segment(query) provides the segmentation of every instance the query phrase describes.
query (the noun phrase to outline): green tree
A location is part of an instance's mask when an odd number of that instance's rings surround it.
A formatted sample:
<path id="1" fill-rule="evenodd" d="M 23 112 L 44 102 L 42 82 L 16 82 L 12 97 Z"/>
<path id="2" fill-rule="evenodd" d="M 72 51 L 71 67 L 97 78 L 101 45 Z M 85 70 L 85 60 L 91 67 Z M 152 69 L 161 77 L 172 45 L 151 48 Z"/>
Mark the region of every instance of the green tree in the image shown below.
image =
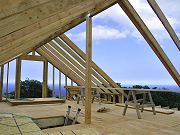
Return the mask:
<path id="1" fill-rule="evenodd" d="M 36 80 L 32 80 L 26 79 L 25 81 L 21 81 L 21 91 L 20 89 L 21 94 L 20 97 L 23 98 L 41 98 L 42 96 L 42 84 L 41 82 Z M 48 97 L 52 97 L 52 89 L 51 91 L 48 87 Z M 10 94 L 10 98 L 14 98 L 14 92 L 13 92 L 11 93 Z"/>

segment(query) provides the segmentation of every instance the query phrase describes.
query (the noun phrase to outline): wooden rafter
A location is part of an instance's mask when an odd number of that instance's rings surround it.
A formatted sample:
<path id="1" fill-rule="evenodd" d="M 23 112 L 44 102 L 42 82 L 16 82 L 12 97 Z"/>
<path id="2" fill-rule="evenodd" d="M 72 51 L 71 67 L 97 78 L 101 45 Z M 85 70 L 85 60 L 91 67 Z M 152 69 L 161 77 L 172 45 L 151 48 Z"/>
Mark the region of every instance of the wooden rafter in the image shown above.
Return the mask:
<path id="1" fill-rule="evenodd" d="M 92 61 L 92 68 L 95 70 L 92 70 L 93 75 L 95 75 L 102 83 L 108 87 L 119 88 L 119 87 L 105 72 Z M 84 62 L 86 60 L 86 54 L 79 48 L 64 34 L 60 35 L 60 38 L 73 50 L 81 57 L 81 59 L 79 58 L 76 60 L 80 59 L 80 61 L 77 62 L 79 62 L 84 66 L 85 66 L 85 62 Z M 73 54 L 71 55 L 75 58 L 79 57 L 74 54 L 76 53 L 74 53 L 68 49 L 68 48 L 63 45 L 62 41 L 61 41 L 57 38 L 54 40 L 61 45 L 68 53 Z M 118 92 L 115 90 L 112 92 L 116 93 L 116 92 L 118 93 L 119 92 L 125 95 L 126 97 L 127 95 L 123 92 L 124 91 L 119 89 Z M 83 60 L 85 60 L 83 61 L 81 60 Z"/>
<path id="2" fill-rule="evenodd" d="M 52 15 L 43 19 L 36 22 L 32 23 L 32 25 L 27 25 L 27 27 L 23 27 L 23 28 L 3 36 L 0 41 L 0 57 L 0 64 L 1 64 L 6 61 L 7 61 L 13 57 L 15 57 L 19 54 L 32 48 L 37 46 L 38 47 L 48 42 L 60 34 L 61 34 L 78 24 L 85 20 L 84 19 L 84 18 L 88 12 L 92 12 L 92 15 L 97 13 L 116 3 L 116 1 L 114 0 L 110 1 L 106 0 L 84 0 L 84 2 L 79 4 L 73 5 L 75 6 L 68 9 L 64 7 L 65 9 L 60 11 L 62 11 L 62 12 L 55 14 Z M 45 8 L 43 11 L 46 12 Z M 78 1 L 80 0 L 75 0 Z M 13 50 L 15 49 L 16 51 Z"/>
<path id="3" fill-rule="evenodd" d="M 19 57 L 19 58 L 23 60 L 27 60 L 40 61 L 45 61 L 45 58 L 41 57 L 43 56 L 30 55 L 23 55 Z"/>
<path id="4" fill-rule="evenodd" d="M 42 48 L 38 48 L 37 51 L 37 52 L 47 59 L 47 60 L 59 70 L 69 77 L 70 78 L 75 82 L 80 85 L 84 85 L 84 81 L 79 77 L 78 77 L 76 73 L 75 73 L 64 64 L 63 62 L 59 61 L 59 59 L 55 57 L 52 53 L 45 48 L 41 47 Z"/>
<path id="5" fill-rule="evenodd" d="M 180 85 L 180 76 L 176 69 L 171 62 L 159 44 L 148 28 L 138 14 L 132 6 L 128 0 L 118 0 L 118 3 L 120 6 L 124 11 L 136 27 L 142 35 L 154 52 L 161 61 L 162 63 L 170 74 L 177 84 L 179 87 Z"/>
<path id="6" fill-rule="evenodd" d="M 156 14 L 157 16 L 160 20 L 166 29 L 172 39 L 176 45 L 179 50 L 180 50 L 180 41 L 178 37 L 175 32 L 171 26 L 169 22 L 162 11 L 159 6 L 155 0 L 148 0 L 148 2 L 151 7 Z"/>
<path id="7" fill-rule="evenodd" d="M 1 66 L 0 70 L 1 68 L 0 73 L 0 101 L 1 103 L 2 99 L 3 85 L 4 73 L 4 65 L 1 65 Z"/>
<path id="8" fill-rule="evenodd" d="M 53 42 L 52 41 L 48 43 L 52 46 L 46 45 L 47 50 L 48 49 L 61 60 L 69 67 L 74 71 L 81 77 L 84 79 L 85 79 L 85 69 L 79 64 L 74 60 L 80 61 L 81 64 L 82 62 L 82 60 L 78 59 L 80 60 L 75 59 L 79 57 L 78 56 L 76 57 L 71 58 L 70 55 L 69 55 L 59 47 Z M 103 83 L 100 83 L 98 79 L 93 76 L 92 77 L 92 82 L 94 86 L 98 86 L 102 87 L 102 88 L 107 94 L 111 94 L 111 92 L 106 89 L 104 89 L 105 87 L 101 84 Z M 69 53 L 72 54 L 72 50 L 68 50 Z M 60 46 L 64 43 L 61 42 L 61 44 L 59 44 Z M 115 93 L 113 94 L 117 94 L 119 93 Z M 72 63 L 67 62 L 69 61 Z M 85 66 L 85 62 L 84 65 L 82 66 Z M 64 49 L 67 50 L 67 48 Z M 58 41 L 60 40 L 55 40 Z M 64 45 L 65 47 L 65 44 Z M 54 48 L 56 49 L 53 49 Z"/>

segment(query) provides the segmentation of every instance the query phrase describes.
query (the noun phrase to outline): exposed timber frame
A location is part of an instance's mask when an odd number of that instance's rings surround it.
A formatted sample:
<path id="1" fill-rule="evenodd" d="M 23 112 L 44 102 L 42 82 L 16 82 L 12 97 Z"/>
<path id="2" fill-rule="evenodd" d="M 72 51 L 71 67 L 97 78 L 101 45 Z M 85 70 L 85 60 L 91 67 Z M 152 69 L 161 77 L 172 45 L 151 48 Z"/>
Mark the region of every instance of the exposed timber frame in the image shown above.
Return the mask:
<path id="1" fill-rule="evenodd" d="M 180 52 L 180 41 L 178 37 L 172 27 L 162 11 L 159 6 L 155 0 L 147 0 L 149 4 L 159 19 L 162 23 L 172 39 L 176 45 Z"/>
<path id="2" fill-rule="evenodd" d="M 1 65 L 0 68 L 1 69 L 0 72 L 0 102 L 2 102 L 3 89 L 3 85 L 4 73 L 4 65 Z"/>
<path id="3" fill-rule="evenodd" d="M 26 11 L 29 15 L 30 22 L 29 20 L 25 20 L 23 21 L 25 26 L 21 29 L 22 25 L 18 24 L 18 20 L 14 21 L 17 22 L 17 26 L 14 29 L 10 26 L 5 24 L 9 22 L 8 21 L 2 25 L 7 26 L 1 28 L 5 29 L 9 29 L 8 30 L 12 28 L 14 31 L 10 33 L 10 31 L 3 31 L 6 33 L 1 33 L 1 37 L 2 39 L 0 43 L 0 55 L 4 57 L 0 57 L 0 65 L 4 63 L 13 58 L 15 58 L 20 54 L 21 54 L 26 51 L 31 50 L 35 48 L 34 50 L 39 47 L 50 41 L 59 35 L 63 33 L 84 21 L 85 21 L 85 17 L 87 14 L 87 12 L 90 12 L 92 16 L 98 13 L 115 4 L 117 0 L 82 0 L 85 1 L 80 4 L 79 5 L 80 0 L 72 0 L 74 1 L 74 5 L 70 3 L 65 0 L 62 1 L 67 3 L 64 4 L 68 4 L 73 6 L 64 6 L 64 8 L 60 7 L 57 8 L 60 10 L 53 10 L 52 12 L 48 11 L 47 11 L 47 15 L 41 12 L 43 10 L 48 10 L 47 6 L 50 4 L 51 5 L 59 5 L 59 1 L 55 0 L 53 0 L 49 2 L 49 3 L 38 6 L 32 8 L 27 11 Z M 39 8 L 41 9 L 36 16 L 38 16 L 35 20 L 34 15 L 35 14 L 31 14 L 30 10 L 36 10 L 34 9 Z M 22 43 L 21 40 L 25 41 L 27 42 Z M 17 47 L 16 51 L 13 50 Z M 41 18 L 46 18 L 47 19 L 43 19 Z M 30 20 L 33 18 L 33 20 L 34 21 Z M 3 46 L 2 48 L 1 46 L 2 44 Z M 66 8 L 66 10 L 63 9 Z M 16 14 L 19 15 L 19 13 Z M 15 15 L 14 18 L 16 18 Z M 22 14 L 24 13 L 23 11 Z M 66 15 L 69 14 L 68 16 Z M 22 37 L 24 38 L 19 38 Z"/>
<path id="4" fill-rule="evenodd" d="M 165 67 L 175 81 L 180 87 L 180 76 L 176 69 L 171 62 L 153 35 L 135 10 L 131 5 L 128 0 L 70 0 L 72 1 L 62 0 L 60 3 L 59 0 L 41 0 L 38 2 L 27 1 L 23 6 L 19 2 L 18 8 L 11 6 L 17 1 L 12 1 L 12 5 L 8 5 L 10 8 L 4 8 L 0 14 L 0 55 L 1 76 L 0 81 L 0 101 L 2 101 L 3 75 L 4 75 L 4 64 L 12 60 L 17 58 L 16 63 L 16 84 L 15 97 L 20 99 L 20 87 L 21 65 L 21 60 L 29 60 L 42 61 L 44 62 L 43 77 L 43 82 L 42 97 L 47 97 L 48 66 L 48 62 L 53 65 L 53 91 L 52 95 L 54 95 L 54 71 L 56 67 L 60 72 L 65 73 L 65 83 L 67 87 L 67 78 L 71 79 L 71 86 L 75 81 L 78 85 L 85 86 L 86 90 L 85 113 L 85 124 L 91 124 L 91 88 L 96 86 L 100 93 L 106 94 L 107 98 L 111 100 L 112 96 L 115 102 L 115 95 L 122 95 L 121 102 L 123 103 L 124 96 L 127 96 L 121 88 L 99 67 L 92 61 L 92 17 L 100 12 L 117 3 L 117 2 L 127 15 L 139 31 Z M 81 50 L 67 37 L 63 33 L 77 25 L 83 22 L 85 20 L 87 25 L 86 30 L 86 54 Z M 180 42 L 176 34 L 155 0 L 147 0 L 154 11 L 168 32 L 179 50 L 180 50 Z M 60 73 L 59 76 L 59 98 L 61 95 L 61 86 Z M 23 55 L 31 51 L 32 51 L 32 55 Z M 36 51 L 42 56 L 35 56 Z M 46 7 L 52 7 L 51 11 Z M 2 5 L 1 8 L 2 8 L 7 5 Z M 90 17 L 86 15 L 90 13 Z M 8 89 L 8 82 L 6 92 Z"/>
<path id="5" fill-rule="evenodd" d="M 136 11 L 133 7 L 128 0 L 118 0 L 118 3 L 120 6 L 122 8 L 129 18 L 133 23 L 136 27 L 147 42 L 157 56 L 165 67 L 177 84 L 180 88 L 180 76 L 176 69 L 171 62 L 168 57 L 160 46 L 159 44 L 148 28 L 140 17 Z"/>
<path id="6" fill-rule="evenodd" d="M 44 97 L 44 98 L 48 96 L 48 62 L 46 59 L 43 63 L 43 82 L 42 86 L 43 84 L 42 89 L 42 97 Z"/>
<path id="7" fill-rule="evenodd" d="M 21 74 L 21 60 L 22 59 L 18 58 L 16 60 L 16 69 L 15 82 L 15 97 L 16 99 L 20 98 L 20 88 Z"/>
<path id="8" fill-rule="evenodd" d="M 8 98 L 9 85 L 9 61 L 7 64 L 7 68 L 6 81 L 6 102 Z"/>
<path id="9" fill-rule="evenodd" d="M 85 123 L 87 124 L 91 124 L 91 96 L 92 98 L 91 91 L 91 81 L 92 67 L 91 69 L 92 61 L 92 19 L 89 14 L 88 16 L 87 14 L 86 19 L 86 66 L 85 83 Z"/>

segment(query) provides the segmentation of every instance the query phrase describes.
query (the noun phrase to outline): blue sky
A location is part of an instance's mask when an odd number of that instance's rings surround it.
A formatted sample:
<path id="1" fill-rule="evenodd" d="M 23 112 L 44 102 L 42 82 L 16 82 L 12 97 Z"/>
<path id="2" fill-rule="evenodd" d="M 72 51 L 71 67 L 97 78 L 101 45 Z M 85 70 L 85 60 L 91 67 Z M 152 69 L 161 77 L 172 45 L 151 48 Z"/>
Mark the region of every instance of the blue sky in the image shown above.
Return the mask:
<path id="1" fill-rule="evenodd" d="M 114 6 L 99 14 L 93 17 L 93 59 L 111 78 L 117 82 L 120 82 L 124 85 L 128 84 L 167 85 L 176 85 L 176 84 L 169 74 L 160 61 L 143 38 L 125 14 L 118 5 L 114 5 Z M 174 43 L 170 38 L 168 34 L 148 4 L 146 0 L 130 0 L 131 3 L 140 15 L 154 35 L 178 71 L 180 73 L 180 54 Z M 157 4 L 158 3 L 170 22 L 172 26 L 180 39 L 180 7 L 179 9 L 180 1 L 178 0 L 166 0 L 166 2 L 163 0 L 157 0 Z M 22 80 L 26 79 L 26 78 L 42 80 L 42 63 L 24 61 L 22 69 Z M 78 45 L 85 52 L 85 30 L 86 28 L 85 23 L 83 23 L 65 33 L 76 45 Z M 14 80 L 14 76 L 13 74 L 15 67 L 15 62 L 11 63 L 10 81 Z M 52 68 L 50 66 L 49 75 L 49 80 L 51 81 L 52 72 Z M 56 79 L 58 76 L 56 70 L 56 72 Z"/>

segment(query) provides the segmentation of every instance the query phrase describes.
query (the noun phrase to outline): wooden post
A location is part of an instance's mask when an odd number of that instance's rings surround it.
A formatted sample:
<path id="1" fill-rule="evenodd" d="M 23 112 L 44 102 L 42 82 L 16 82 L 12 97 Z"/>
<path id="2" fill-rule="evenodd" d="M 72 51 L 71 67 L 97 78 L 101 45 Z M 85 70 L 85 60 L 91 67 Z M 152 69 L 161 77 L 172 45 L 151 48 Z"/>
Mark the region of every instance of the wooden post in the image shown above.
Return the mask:
<path id="1" fill-rule="evenodd" d="M 55 67 L 53 65 L 53 73 L 52 86 L 52 97 L 54 97 L 54 91 L 55 93 L 54 88 L 54 84 L 55 72 Z"/>
<path id="2" fill-rule="evenodd" d="M 0 103 L 2 101 L 2 97 L 3 89 L 3 84 L 4 70 L 4 65 L 1 65 L 1 72 L 0 76 L 1 74 L 0 79 Z"/>
<path id="3" fill-rule="evenodd" d="M 91 124 L 91 76 L 92 68 L 91 70 L 92 64 L 92 19 L 89 14 L 88 16 L 87 14 L 86 19 L 86 66 L 85 83 L 85 123 L 87 124 Z"/>
<path id="4" fill-rule="evenodd" d="M 71 79 L 71 86 L 73 86 L 73 81 Z"/>
<path id="5" fill-rule="evenodd" d="M 33 49 L 32 54 L 33 55 L 35 55 L 35 51 Z"/>
<path id="6" fill-rule="evenodd" d="M 48 85 L 47 87 L 48 79 L 48 62 L 46 59 L 43 63 L 43 82 L 42 95 L 43 99 L 44 98 L 48 96 Z"/>
<path id="7" fill-rule="evenodd" d="M 20 98 L 20 88 L 21 74 L 21 60 L 22 59 L 18 58 L 16 60 L 16 73 L 15 86 L 15 98 L 17 98 L 15 99 Z"/>
<path id="8" fill-rule="evenodd" d="M 67 86 L 67 76 L 65 74 L 65 86 Z M 67 98 L 67 94 L 68 96 L 67 90 L 66 88 L 66 100 Z"/>
<path id="9" fill-rule="evenodd" d="M 61 98 L 61 71 L 59 71 L 59 98 Z"/>
<path id="10" fill-rule="evenodd" d="M 9 79 L 9 61 L 7 64 L 7 71 L 6 84 L 6 100 L 7 102 L 8 94 L 8 85 L 9 81 L 8 83 Z"/>

